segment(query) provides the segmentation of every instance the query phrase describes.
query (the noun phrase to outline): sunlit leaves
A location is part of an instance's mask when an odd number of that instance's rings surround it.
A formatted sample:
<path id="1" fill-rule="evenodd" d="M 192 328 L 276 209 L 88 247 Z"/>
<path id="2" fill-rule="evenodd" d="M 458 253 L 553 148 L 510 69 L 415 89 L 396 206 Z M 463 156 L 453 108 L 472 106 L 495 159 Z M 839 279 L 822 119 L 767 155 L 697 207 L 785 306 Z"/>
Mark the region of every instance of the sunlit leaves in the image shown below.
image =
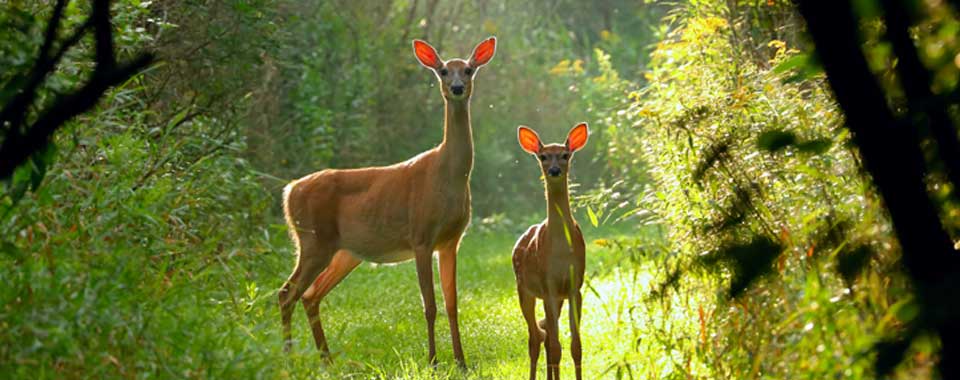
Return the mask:
<path id="1" fill-rule="evenodd" d="M 599 222 L 597 216 L 594 212 L 592 208 L 593 207 L 587 206 L 586 208 L 590 222 L 594 227 L 598 227 L 599 226 Z"/>
<path id="2" fill-rule="evenodd" d="M 559 204 L 554 204 L 556 210 L 561 217 L 562 225 L 564 233 L 568 247 L 573 247 L 573 244 L 571 232 L 570 233 L 571 226 L 568 226 L 567 219 L 563 210 Z"/>
<path id="3" fill-rule="evenodd" d="M 868 306 L 891 301 L 883 287 L 895 281 L 869 263 L 889 263 L 896 258 L 895 249 L 887 249 L 889 226 L 861 174 L 839 111 L 822 81 L 822 69 L 812 54 L 799 51 L 806 43 L 781 32 L 791 27 L 782 25 L 770 29 L 756 18 L 728 12 L 720 4 L 705 2 L 689 6 L 675 16 L 684 21 L 657 46 L 652 63 L 645 75 L 649 82 L 626 111 L 633 115 L 633 128 L 619 128 L 611 145 L 610 156 L 628 161 L 637 144 L 655 184 L 642 199 L 641 205 L 652 211 L 663 224 L 671 249 L 657 263 L 664 268 L 651 292 L 651 300 L 665 301 L 664 296 L 690 297 L 674 290 L 696 285 L 718 290 L 719 306 L 705 327 L 683 333 L 688 337 L 709 329 L 708 346 L 689 356 L 693 362 L 710 362 L 709 349 L 722 350 L 722 363 L 711 367 L 731 378 L 780 377 L 803 373 L 816 377 L 864 378 L 873 365 L 870 361 L 852 362 L 851 351 L 869 351 L 876 336 L 863 332 L 863 323 L 876 323 L 883 314 Z M 777 10 L 760 6 L 757 10 L 739 2 L 751 12 L 777 14 Z M 833 229 L 837 220 L 851 220 L 850 224 Z M 711 16 L 722 16 L 726 23 L 710 22 Z M 697 310 L 698 304 L 684 304 L 685 311 Z M 870 256 L 856 247 L 876 249 Z M 828 231 L 836 232 L 830 241 L 825 238 Z M 842 271 L 853 282 L 844 282 Z"/>

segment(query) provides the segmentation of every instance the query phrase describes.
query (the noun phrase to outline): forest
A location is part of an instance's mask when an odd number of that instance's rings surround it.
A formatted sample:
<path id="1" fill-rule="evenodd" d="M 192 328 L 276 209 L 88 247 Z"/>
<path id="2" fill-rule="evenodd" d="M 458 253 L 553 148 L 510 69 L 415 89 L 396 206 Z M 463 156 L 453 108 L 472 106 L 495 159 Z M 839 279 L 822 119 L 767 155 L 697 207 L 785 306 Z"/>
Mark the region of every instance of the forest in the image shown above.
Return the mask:
<path id="1" fill-rule="evenodd" d="M 498 379 L 549 378 L 550 334 L 559 333 L 561 378 L 574 378 L 573 338 L 582 336 L 582 373 L 588 379 L 960 379 L 960 57 L 960 0 L 526 0 L 345 0 L 0 0 L 0 358 L 0 379 L 210 379 Z M 365 205 L 415 214 L 440 201 L 431 194 L 463 194 L 460 188 L 402 173 L 393 176 L 419 190 L 409 206 L 383 194 L 351 199 L 342 186 L 323 196 L 345 200 L 337 207 L 300 208 L 296 180 L 322 170 L 388 166 L 446 145 L 453 104 L 469 107 L 467 165 L 466 226 L 455 257 L 454 307 L 449 306 L 445 248 L 430 246 L 403 262 L 364 260 L 318 302 L 330 355 L 318 349 L 316 316 L 307 304 L 314 289 L 289 294 L 292 336 L 286 343 L 284 298 L 312 243 L 304 239 L 300 216 L 359 210 L 336 227 L 343 242 L 352 231 L 383 246 L 401 230 L 380 230 Z M 585 246 L 581 309 L 563 303 L 558 327 L 547 326 L 548 339 L 532 374 L 514 245 L 529 227 L 557 215 L 580 226 L 562 229 L 570 248 L 581 232 Z M 564 183 L 553 182 L 551 149 L 563 149 Z M 436 361 L 427 338 L 432 304 L 436 305 Z M 556 186 L 564 186 L 570 210 L 551 206 Z M 520 125 L 536 130 L 544 145 L 526 145 Z M 361 252 L 334 251 L 333 269 L 342 253 L 357 261 Z M 537 302 L 536 319 L 557 313 Z M 458 97 L 461 77 L 468 82 L 466 100 Z M 587 122 L 589 139 L 571 127 Z M 447 62 L 431 62 L 429 45 Z"/>

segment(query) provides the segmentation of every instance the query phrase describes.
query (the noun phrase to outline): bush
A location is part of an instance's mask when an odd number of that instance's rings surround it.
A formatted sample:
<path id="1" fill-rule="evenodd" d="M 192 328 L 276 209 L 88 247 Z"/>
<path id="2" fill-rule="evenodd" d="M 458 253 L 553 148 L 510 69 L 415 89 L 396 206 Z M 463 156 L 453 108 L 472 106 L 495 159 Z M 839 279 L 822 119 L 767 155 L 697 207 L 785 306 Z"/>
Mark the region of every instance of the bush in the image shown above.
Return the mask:
<path id="1" fill-rule="evenodd" d="M 886 308 L 909 293 L 894 266 L 899 254 L 878 197 L 859 168 L 856 150 L 851 147 L 841 114 L 808 58 L 793 47 L 801 41 L 770 40 L 761 45 L 746 36 L 763 36 L 764 26 L 735 16 L 722 6 L 695 3 L 675 11 L 676 27 L 653 51 L 645 87 L 630 96 L 635 101 L 615 116 L 608 153 L 611 168 L 626 178 L 652 178 L 654 185 L 645 190 L 639 205 L 654 212 L 665 227 L 669 244 L 657 260 L 661 260 L 660 287 L 650 288 L 654 302 L 638 306 L 669 320 L 672 307 L 697 308 L 699 325 L 681 325 L 689 319 L 640 325 L 663 336 L 661 349 L 678 354 L 673 360 L 684 364 L 684 373 L 711 378 L 789 377 L 801 372 L 813 377 L 861 377 L 871 373 L 872 361 L 861 359 L 886 332 L 896 331 L 898 307 Z M 759 7 L 745 14 L 779 13 L 787 9 Z M 775 277 L 761 286 L 750 286 L 762 276 Z M 713 294 L 716 300 L 700 297 L 693 294 Z M 699 334 L 700 340 L 683 339 L 690 334 Z"/>

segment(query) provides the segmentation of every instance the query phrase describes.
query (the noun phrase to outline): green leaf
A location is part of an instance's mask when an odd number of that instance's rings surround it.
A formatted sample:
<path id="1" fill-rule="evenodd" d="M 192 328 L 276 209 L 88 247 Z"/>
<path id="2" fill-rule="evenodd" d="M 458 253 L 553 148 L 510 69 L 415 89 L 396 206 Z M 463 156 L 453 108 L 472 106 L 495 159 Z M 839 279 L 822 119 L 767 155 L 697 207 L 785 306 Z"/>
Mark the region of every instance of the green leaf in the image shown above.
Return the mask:
<path id="1" fill-rule="evenodd" d="M 191 108 L 185 108 L 168 121 L 166 127 L 168 131 L 183 120 L 188 114 Z"/>
<path id="2" fill-rule="evenodd" d="M 809 56 L 805 54 L 798 54 L 785 59 L 776 66 L 772 68 L 772 72 L 776 74 L 781 74 L 789 71 L 795 69 L 800 68 L 806 65 L 809 59 Z"/>
<path id="3" fill-rule="evenodd" d="M 30 165 L 21 165 L 15 169 L 14 173 L 11 180 L 11 188 L 9 194 L 14 204 L 18 203 L 21 200 L 28 190 L 32 171 Z"/>
<path id="4" fill-rule="evenodd" d="M 802 53 L 793 56 L 784 60 L 774 67 L 771 71 L 776 74 L 782 74 L 793 71 L 795 73 L 783 79 L 783 83 L 793 83 L 806 81 L 815 76 L 824 73 L 823 69 L 816 57 L 811 55 Z"/>
<path id="5" fill-rule="evenodd" d="M 568 245 L 568 246 L 572 247 L 572 238 L 570 232 L 569 227 L 566 222 L 565 218 L 563 218 L 563 226 L 565 235 Z M 555 207 L 562 218 L 564 214 L 564 213 L 559 204 L 555 204 Z"/>
<path id="6" fill-rule="evenodd" d="M 887 314 L 896 318 L 898 324 L 901 323 L 908 323 L 914 320 L 919 314 L 919 307 L 913 299 L 906 299 L 896 303 L 889 308 Z"/>
<path id="7" fill-rule="evenodd" d="M 597 216 L 589 205 L 587 207 L 588 218 L 589 217 L 591 223 L 594 227 L 598 227 L 599 223 Z"/>
<path id="8" fill-rule="evenodd" d="M 30 174 L 31 180 L 31 190 L 36 191 L 40 186 L 49 166 L 53 164 L 54 159 L 56 155 L 56 146 L 51 142 L 46 145 L 43 149 L 33 154 L 30 161 L 32 170 Z"/>

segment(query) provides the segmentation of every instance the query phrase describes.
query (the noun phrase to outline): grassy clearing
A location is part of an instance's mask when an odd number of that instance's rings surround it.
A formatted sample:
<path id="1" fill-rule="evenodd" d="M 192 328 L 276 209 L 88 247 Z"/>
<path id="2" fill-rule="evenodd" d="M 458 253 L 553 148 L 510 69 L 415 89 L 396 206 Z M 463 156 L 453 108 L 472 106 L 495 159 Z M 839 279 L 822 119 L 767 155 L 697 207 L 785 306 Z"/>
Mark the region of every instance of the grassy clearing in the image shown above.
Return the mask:
<path id="1" fill-rule="evenodd" d="M 176 378 L 461 379 L 509 379 L 527 376 L 526 332 L 517 303 L 511 260 L 511 248 L 519 232 L 469 233 L 463 243 L 458 267 L 462 335 L 469 368 L 465 374 L 454 367 L 445 312 L 439 307 L 437 330 L 439 365 L 435 370 L 426 365 L 425 325 L 413 263 L 386 266 L 362 265 L 321 303 L 321 315 L 335 358 L 334 365 L 324 366 L 315 348 L 301 307 L 293 317 L 295 348 L 289 355 L 282 350 L 276 292 L 295 262 L 284 229 L 279 227 L 264 230 L 264 235 L 244 240 L 253 246 L 226 248 L 219 254 L 188 257 L 149 254 L 133 242 L 119 244 L 111 251 L 81 253 L 53 248 L 53 252 L 31 254 L 23 260 L 7 257 L 0 273 L 0 281 L 14 286 L 0 288 L 0 372 L 8 378 Z M 625 352 L 635 352 L 636 335 L 629 315 L 636 300 L 635 279 L 650 277 L 622 264 L 618 249 L 588 243 L 588 284 L 593 290 L 584 290 L 584 370 L 587 378 L 605 378 L 617 373 L 606 369 L 626 359 Z M 583 226 L 588 241 L 614 234 Z M 565 316 L 561 324 L 564 348 L 570 343 Z M 571 374 L 572 362 L 568 355 L 563 358 L 564 370 Z"/>
<path id="2" fill-rule="evenodd" d="M 454 368 L 445 313 L 441 309 L 437 325 L 438 355 L 441 365 L 435 370 L 425 365 L 426 351 L 425 327 L 414 266 L 410 263 L 389 266 L 362 265 L 325 299 L 321 307 L 321 314 L 335 357 L 334 366 L 321 366 L 302 312 L 297 313 L 294 320 L 295 350 L 288 358 L 281 350 L 278 318 L 272 290 L 264 290 L 247 312 L 234 322 L 238 329 L 250 332 L 244 345 L 258 348 L 279 366 L 278 377 L 357 378 L 463 378 L 465 374 Z M 469 367 L 468 378 L 487 379 L 525 378 L 527 372 L 526 333 L 518 306 L 511 262 L 511 250 L 515 237 L 512 233 L 469 234 L 463 244 L 459 259 L 459 276 L 461 327 Z M 645 274 L 597 268 L 614 261 L 615 250 L 591 244 L 589 248 L 588 273 L 607 273 L 589 278 L 590 284 L 596 291 L 585 290 L 584 332 L 585 336 L 585 377 L 602 378 L 611 364 L 619 361 L 624 350 L 632 345 L 633 339 L 622 334 L 628 331 L 616 314 L 623 314 L 632 292 L 621 286 L 623 277 L 649 277 Z M 285 275 L 292 260 L 271 258 L 271 267 L 278 271 L 252 281 L 250 287 L 262 289 L 276 284 Z M 564 317 L 561 329 L 565 351 L 569 342 L 569 332 Z M 563 363 L 565 371 L 572 371 L 572 360 L 565 355 Z"/>
<path id="3" fill-rule="evenodd" d="M 199 255 L 190 258 L 148 254 L 133 241 L 110 251 L 80 253 L 65 248 L 35 253 L 22 260 L 7 258 L 0 270 L 0 282 L 13 285 L 0 288 L 0 372 L 7 378 L 106 378 L 521 379 L 527 375 L 526 332 L 517 304 L 510 252 L 518 231 L 483 233 L 471 228 L 463 243 L 459 259 L 461 328 L 469 369 L 463 373 L 454 367 L 446 317 L 440 306 L 437 324 L 439 368 L 426 366 L 425 325 L 413 263 L 385 266 L 363 264 L 323 301 L 320 312 L 335 358 L 333 366 L 322 365 L 301 308 L 293 315 L 295 347 L 289 355 L 282 350 L 276 292 L 295 262 L 282 225 L 215 255 Z M 748 373 L 762 379 L 762 373 L 802 368 L 814 377 L 844 372 L 851 378 L 865 378 L 871 365 L 868 350 L 878 337 L 878 327 L 894 320 L 886 310 L 890 300 L 880 292 L 855 290 L 850 294 L 814 266 L 784 273 L 780 280 L 766 282 L 742 302 L 721 302 L 716 282 L 690 272 L 663 297 L 652 297 L 670 270 L 662 239 L 652 230 L 619 230 L 584 225 L 588 258 L 583 320 L 585 377 L 590 379 L 623 378 L 741 378 Z M 572 362 L 567 353 L 569 334 L 564 318 L 561 329 L 564 348 L 563 373 L 572 374 Z M 877 289 L 881 276 L 870 274 L 868 289 Z"/>

